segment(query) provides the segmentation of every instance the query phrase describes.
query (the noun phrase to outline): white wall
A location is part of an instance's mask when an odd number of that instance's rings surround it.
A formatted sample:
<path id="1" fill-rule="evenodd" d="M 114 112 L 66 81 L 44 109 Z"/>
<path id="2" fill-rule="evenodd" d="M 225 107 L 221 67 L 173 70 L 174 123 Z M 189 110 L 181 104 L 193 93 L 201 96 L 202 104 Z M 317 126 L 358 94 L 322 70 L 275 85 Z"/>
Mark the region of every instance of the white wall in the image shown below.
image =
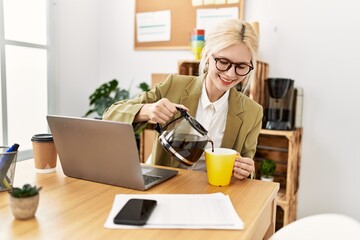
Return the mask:
<path id="1" fill-rule="evenodd" d="M 56 66 L 55 70 L 56 80 L 55 86 L 56 90 L 53 109 L 50 113 L 57 114 L 64 114 L 72 116 L 82 116 L 87 112 L 89 103 L 88 98 L 99 84 L 100 67 L 100 58 L 99 54 L 100 50 L 99 37 L 99 0 L 62 0 L 57 2 L 54 6 L 55 18 L 55 42 Z"/>
<path id="2" fill-rule="evenodd" d="M 305 96 L 303 124 L 304 130 L 302 153 L 298 212 L 299 217 L 321 212 L 338 212 L 348 214 L 360 220 L 360 192 L 356 190 L 360 181 L 358 171 L 360 167 L 360 159 L 358 151 L 360 131 L 356 123 L 360 123 L 359 108 L 355 103 L 360 103 L 360 96 L 357 92 L 360 86 L 360 77 L 357 69 L 360 62 L 360 29 L 354 24 L 360 22 L 360 17 L 357 10 L 360 9 L 360 2 L 353 1 L 315 0 L 290 1 L 284 0 L 255 0 L 247 1 L 246 16 L 247 20 L 259 20 L 261 26 L 261 58 L 270 63 L 270 76 L 290 77 L 295 80 L 296 85 L 303 87 Z"/>
<path id="3" fill-rule="evenodd" d="M 150 84 L 151 73 L 177 73 L 177 61 L 181 59 L 193 59 L 192 55 L 190 51 L 134 51 L 134 21 L 135 1 L 129 1 L 107 0 L 105 5 L 102 3 L 100 7 L 100 42 L 101 54 L 100 52 L 101 65 L 100 75 L 101 81 L 107 81 L 114 77 L 118 79 L 122 87 L 127 88 L 131 85 L 133 95 L 140 91 L 135 87 L 141 82 L 146 81 Z"/>
<path id="4" fill-rule="evenodd" d="M 304 88 L 304 107 L 303 126 L 304 130 L 302 151 L 298 213 L 298 217 L 324 212 L 335 212 L 347 214 L 360 220 L 360 191 L 357 190 L 360 179 L 358 172 L 360 168 L 360 158 L 357 150 L 360 132 L 357 125 L 360 121 L 358 106 L 354 103 L 360 103 L 360 94 L 356 94 L 360 86 L 360 75 L 357 68 L 360 61 L 360 29 L 356 26 L 360 21 L 357 11 L 360 7 L 360 2 L 348 0 L 341 1 L 329 0 L 253 0 L 245 2 L 245 21 L 260 21 L 260 59 L 270 64 L 270 77 L 283 77 L 295 79 L 295 85 Z M 137 92 L 136 85 L 144 80 L 150 83 L 150 74 L 156 72 L 168 73 L 177 71 L 177 61 L 181 59 L 192 59 L 190 51 L 134 51 L 134 0 L 121 1 L 117 0 L 62 0 L 57 3 L 58 40 L 57 45 L 57 86 L 59 90 L 56 100 L 55 113 L 78 116 L 83 115 L 88 109 L 88 97 L 99 84 L 114 78 L 118 79 L 122 87 L 127 88 L 132 85 L 132 93 Z"/>

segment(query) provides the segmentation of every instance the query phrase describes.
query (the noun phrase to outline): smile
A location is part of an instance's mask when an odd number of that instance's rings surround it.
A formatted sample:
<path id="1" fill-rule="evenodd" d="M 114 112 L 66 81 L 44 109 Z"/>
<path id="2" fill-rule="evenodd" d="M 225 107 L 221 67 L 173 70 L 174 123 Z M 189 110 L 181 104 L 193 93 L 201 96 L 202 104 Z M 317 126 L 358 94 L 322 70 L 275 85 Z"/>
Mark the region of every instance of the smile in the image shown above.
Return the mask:
<path id="1" fill-rule="evenodd" d="M 223 79 L 219 74 L 219 79 L 221 80 L 222 84 L 226 85 L 230 85 L 235 81 L 231 80 L 227 80 Z"/>

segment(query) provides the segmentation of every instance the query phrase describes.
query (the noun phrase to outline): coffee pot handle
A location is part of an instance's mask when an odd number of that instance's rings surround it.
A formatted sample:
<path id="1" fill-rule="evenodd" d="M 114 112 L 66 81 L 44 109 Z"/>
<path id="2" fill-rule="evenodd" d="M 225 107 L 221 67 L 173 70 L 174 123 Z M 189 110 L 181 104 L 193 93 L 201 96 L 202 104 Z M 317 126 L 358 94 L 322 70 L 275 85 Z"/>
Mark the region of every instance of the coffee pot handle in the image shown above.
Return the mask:
<path id="1" fill-rule="evenodd" d="M 156 123 L 155 129 L 160 135 L 163 131 L 163 128 L 161 127 L 159 123 Z"/>
<path id="2" fill-rule="evenodd" d="M 180 107 L 176 107 L 176 108 L 181 114 L 181 116 L 189 116 L 188 112 L 184 109 Z"/>
<path id="3" fill-rule="evenodd" d="M 155 130 L 159 133 L 161 134 L 164 130 L 169 125 L 175 121 L 188 115 L 187 111 L 185 109 L 178 107 L 175 108 L 179 111 L 180 111 L 181 114 L 182 115 L 176 118 L 164 125 L 164 127 L 160 127 L 162 126 L 158 123 L 156 123 L 156 125 Z"/>

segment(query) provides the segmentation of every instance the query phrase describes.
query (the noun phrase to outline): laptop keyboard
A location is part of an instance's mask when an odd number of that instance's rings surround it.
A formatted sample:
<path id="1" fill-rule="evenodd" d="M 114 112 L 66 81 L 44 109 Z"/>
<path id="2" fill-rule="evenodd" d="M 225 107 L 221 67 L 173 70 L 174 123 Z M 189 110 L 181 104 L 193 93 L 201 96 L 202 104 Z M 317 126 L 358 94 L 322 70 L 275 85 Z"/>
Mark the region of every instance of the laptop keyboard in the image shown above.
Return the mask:
<path id="1" fill-rule="evenodd" d="M 157 180 L 163 178 L 159 176 L 145 175 L 143 175 L 144 180 L 145 184 L 146 185 Z"/>

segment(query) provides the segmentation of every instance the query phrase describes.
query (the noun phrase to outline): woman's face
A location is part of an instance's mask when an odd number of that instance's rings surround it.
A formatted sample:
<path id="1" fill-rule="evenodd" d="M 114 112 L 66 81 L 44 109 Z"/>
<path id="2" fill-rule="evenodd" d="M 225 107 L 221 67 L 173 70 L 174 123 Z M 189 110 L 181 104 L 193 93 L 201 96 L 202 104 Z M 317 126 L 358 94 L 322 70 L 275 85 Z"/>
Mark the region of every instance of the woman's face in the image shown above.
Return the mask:
<path id="1" fill-rule="evenodd" d="M 251 53 L 244 43 L 240 43 L 228 47 L 216 53 L 209 57 L 209 64 L 208 73 L 206 81 L 207 85 L 206 86 L 207 90 L 210 100 L 215 100 L 219 99 L 225 92 L 245 79 L 246 76 L 239 76 L 238 74 L 242 75 L 247 72 L 248 66 L 251 66 L 251 62 L 252 58 Z M 225 70 L 228 65 L 233 63 L 229 70 Z M 211 99 L 213 95 L 217 98 L 217 99 Z"/>

